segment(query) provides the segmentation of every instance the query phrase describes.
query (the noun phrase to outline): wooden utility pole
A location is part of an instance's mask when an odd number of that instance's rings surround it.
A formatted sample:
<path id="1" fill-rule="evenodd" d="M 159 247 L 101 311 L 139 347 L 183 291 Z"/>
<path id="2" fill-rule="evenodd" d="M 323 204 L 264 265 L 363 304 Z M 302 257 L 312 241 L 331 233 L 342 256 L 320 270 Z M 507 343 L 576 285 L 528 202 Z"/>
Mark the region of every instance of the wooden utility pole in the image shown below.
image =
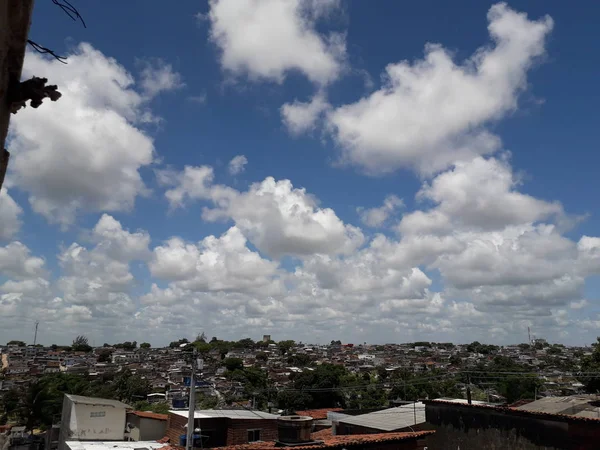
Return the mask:
<path id="1" fill-rule="evenodd" d="M 23 64 L 34 4 L 34 0 L 0 0 L 0 189 L 3 183 L 10 155 L 5 148 L 5 142 L 7 137 L 11 111 L 11 101 L 9 93 L 11 89 L 20 82 Z"/>

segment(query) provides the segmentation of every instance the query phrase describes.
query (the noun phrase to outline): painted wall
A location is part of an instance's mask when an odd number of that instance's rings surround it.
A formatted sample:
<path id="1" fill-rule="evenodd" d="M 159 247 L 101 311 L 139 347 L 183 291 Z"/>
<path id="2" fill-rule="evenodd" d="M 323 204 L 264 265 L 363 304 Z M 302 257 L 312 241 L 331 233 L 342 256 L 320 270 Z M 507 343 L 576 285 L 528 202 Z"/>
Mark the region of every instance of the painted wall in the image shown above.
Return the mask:
<path id="1" fill-rule="evenodd" d="M 126 421 L 126 410 L 123 408 L 117 408 L 109 406 L 77 404 L 72 404 L 69 428 L 72 439 L 87 440 L 123 440 Z"/>

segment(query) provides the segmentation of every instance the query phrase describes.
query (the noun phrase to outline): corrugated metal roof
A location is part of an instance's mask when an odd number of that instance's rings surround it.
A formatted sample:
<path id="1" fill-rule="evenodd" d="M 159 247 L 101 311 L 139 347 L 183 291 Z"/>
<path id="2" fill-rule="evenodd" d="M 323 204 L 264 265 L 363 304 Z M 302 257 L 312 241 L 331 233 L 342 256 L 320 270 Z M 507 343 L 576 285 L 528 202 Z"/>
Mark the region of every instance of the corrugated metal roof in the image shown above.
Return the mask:
<path id="1" fill-rule="evenodd" d="M 196 410 L 194 416 L 196 419 L 209 418 L 220 418 L 241 419 L 245 420 L 252 419 L 277 419 L 279 416 L 263 412 L 262 411 L 248 410 L 242 409 L 244 410 Z M 188 411 L 175 410 L 171 410 L 170 413 L 183 417 L 188 417 Z"/>
<path id="2" fill-rule="evenodd" d="M 600 417 L 600 408 L 589 403 L 597 401 L 597 396 L 581 395 L 572 395 L 574 396 L 552 397 L 546 397 L 517 407 L 516 409 L 525 411 L 536 412 L 540 412 L 556 414 L 573 415 L 583 417 L 596 418 Z M 587 411 L 594 413 L 589 415 L 580 413 Z"/>
<path id="3" fill-rule="evenodd" d="M 81 396 L 69 394 L 64 395 L 75 404 L 100 405 L 105 406 L 111 406 L 117 408 L 122 408 L 131 409 L 131 406 L 116 400 L 100 398 Z"/>
<path id="4" fill-rule="evenodd" d="M 420 402 L 387 409 L 357 416 L 351 416 L 339 419 L 339 423 L 360 426 L 385 431 L 394 431 L 425 422 L 425 405 Z"/>

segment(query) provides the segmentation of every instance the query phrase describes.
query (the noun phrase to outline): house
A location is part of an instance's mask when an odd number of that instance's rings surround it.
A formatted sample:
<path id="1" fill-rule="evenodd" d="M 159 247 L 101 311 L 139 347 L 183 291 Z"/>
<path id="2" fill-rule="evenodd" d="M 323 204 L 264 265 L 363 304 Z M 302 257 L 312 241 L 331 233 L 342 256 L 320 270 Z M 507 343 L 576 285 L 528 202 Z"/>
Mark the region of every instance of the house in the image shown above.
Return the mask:
<path id="1" fill-rule="evenodd" d="M 67 450 L 66 441 L 74 441 L 78 440 L 85 441 L 123 441 L 125 436 L 126 412 L 131 407 L 119 401 L 106 399 L 65 394 L 63 404 L 58 450 Z"/>
<path id="2" fill-rule="evenodd" d="M 164 437 L 166 432 L 167 426 L 168 415 L 149 412 L 135 411 L 127 413 L 127 428 L 129 431 L 129 439 L 136 441 L 149 441 L 158 440 Z"/>
<path id="3" fill-rule="evenodd" d="M 545 412 L 538 410 L 531 411 L 518 408 L 451 402 L 440 400 L 424 400 L 426 408 L 426 421 L 434 427 L 436 433 L 431 437 L 430 448 L 459 448 L 463 450 L 522 449 L 533 450 L 537 449 L 570 450 L 596 450 L 600 441 L 600 418 Z"/>
<path id="4" fill-rule="evenodd" d="M 241 409 L 243 410 L 195 410 L 194 422 L 195 436 L 194 446 L 200 447 L 200 438 L 203 447 L 207 448 L 245 444 L 256 441 L 274 441 L 277 437 L 277 416 L 259 411 Z M 170 438 L 171 443 L 185 446 L 187 431 L 188 412 L 174 410 L 169 412 L 166 436 Z"/>

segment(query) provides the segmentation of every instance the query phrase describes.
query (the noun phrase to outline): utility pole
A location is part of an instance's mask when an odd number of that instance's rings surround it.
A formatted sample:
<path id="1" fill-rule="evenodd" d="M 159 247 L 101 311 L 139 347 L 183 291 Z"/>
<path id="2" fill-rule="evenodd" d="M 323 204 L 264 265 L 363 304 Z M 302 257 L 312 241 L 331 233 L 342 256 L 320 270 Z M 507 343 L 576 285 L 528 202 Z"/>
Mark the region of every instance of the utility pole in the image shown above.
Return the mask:
<path id="1" fill-rule="evenodd" d="M 186 444 L 186 450 L 193 450 L 193 440 L 195 428 L 194 426 L 195 406 L 195 383 L 196 361 L 197 351 L 195 347 L 192 352 L 190 386 L 189 398 L 188 419 L 187 433 Z"/>
<path id="2" fill-rule="evenodd" d="M 467 400 L 469 405 L 473 404 L 472 403 L 471 391 L 471 387 L 470 374 L 467 374 L 467 391 L 466 389 L 467 396 Z"/>
<path id="3" fill-rule="evenodd" d="M 417 424 L 416 411 L 416 400 L 413 404 L 414 421 L 415 426 Z"/>
<path id="4" fill-rule="evenodd" d="M 37 340 L 37 336 L 39 321 L 36 321 L 35 324 L 35 329 L 34 340 L 33 344 L 35 347 Z"/>
<path id="5" fill-rule="evenodd" d="M 20 82 L 21 75 L 34 4 L 34 0 L 0 0 L 0 188 L 2 187 L 10 155 L 5 148 L 5 141 L 7 136 L 11 112 L 11 106 L 10 89 Z"/>

